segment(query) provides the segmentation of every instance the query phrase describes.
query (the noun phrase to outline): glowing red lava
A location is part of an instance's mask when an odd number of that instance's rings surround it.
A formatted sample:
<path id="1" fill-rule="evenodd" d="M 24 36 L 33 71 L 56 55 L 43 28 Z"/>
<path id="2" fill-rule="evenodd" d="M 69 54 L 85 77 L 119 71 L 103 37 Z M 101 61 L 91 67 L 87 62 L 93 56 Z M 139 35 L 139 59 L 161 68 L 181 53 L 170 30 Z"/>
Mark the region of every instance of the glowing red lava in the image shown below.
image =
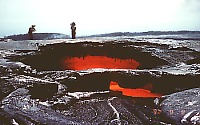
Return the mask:
<path id="1" fill-rule="evenodd" d="M 67 58 L 64 62 L 64 68 L 66 69 L 79 70 L 83 70 L 93 68 L 97 68 L 114 69 L 136 69 L 139 65 L 140 64 L 136 61 L 132 59 L 124 59 L 111 58 L 104 56 L 88 56 L 90 55 L 83 57 L 77 57 Z"/>
<path id="2" fill-rule="evenodd" d="M 151 91 L 145 89 L 139 88 L 134 89 L 124 88 L 120 87 L 117 82 L 115 82 L 111 81 L 110 84 L 110 90 L 115 91 L 121 91 L 123 95 L 127 96 L 138 97 L 148 98 L 149 97 L 158 97 L 162 96 L 160 94 L 152 93 L 151 92 Z"/>

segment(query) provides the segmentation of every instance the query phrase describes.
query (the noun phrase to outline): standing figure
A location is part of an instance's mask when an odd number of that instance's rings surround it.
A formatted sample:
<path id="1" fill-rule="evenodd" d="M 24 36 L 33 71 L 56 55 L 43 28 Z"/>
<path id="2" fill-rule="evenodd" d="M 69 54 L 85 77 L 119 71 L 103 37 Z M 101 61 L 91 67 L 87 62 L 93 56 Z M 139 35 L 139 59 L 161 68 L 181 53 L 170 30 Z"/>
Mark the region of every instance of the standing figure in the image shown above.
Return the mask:
<path id="1" fill-rule="evenodd" d="M 71 29 L 72 39 L 75 39 L 76 37 L 76 28 L 75 24 L 76 26 L 75 22 L 73 22 L 69 25 L 71 25 Z"/>
<path id="2" fill-rule="evenodd" d="M 32 25 L 29 29 L 28 33 L 29 35 L 29 39 L 32 40 L 33 40 L 33 32 L 35 32 L 36 31 L 35 26 L 36 25 Z"/>

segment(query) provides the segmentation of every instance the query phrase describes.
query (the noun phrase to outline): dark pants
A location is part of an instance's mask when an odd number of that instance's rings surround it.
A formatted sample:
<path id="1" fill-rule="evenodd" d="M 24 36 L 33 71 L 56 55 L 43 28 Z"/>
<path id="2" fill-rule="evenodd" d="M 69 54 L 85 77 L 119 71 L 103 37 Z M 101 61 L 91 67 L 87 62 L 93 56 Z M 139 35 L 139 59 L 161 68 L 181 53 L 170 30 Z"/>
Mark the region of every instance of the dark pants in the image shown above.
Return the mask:
<path id="1" fill-rule="evenodd" d="M 74 31 L 72 31 L 72 39 L 75 39 L 76 37 L 76 32 Z"/>
<path id="2" fill-rule="evenodd" d="M 29 33 L 29 39 L 32 40 L 33 40 L 33 34 L 31 33 Z"/>

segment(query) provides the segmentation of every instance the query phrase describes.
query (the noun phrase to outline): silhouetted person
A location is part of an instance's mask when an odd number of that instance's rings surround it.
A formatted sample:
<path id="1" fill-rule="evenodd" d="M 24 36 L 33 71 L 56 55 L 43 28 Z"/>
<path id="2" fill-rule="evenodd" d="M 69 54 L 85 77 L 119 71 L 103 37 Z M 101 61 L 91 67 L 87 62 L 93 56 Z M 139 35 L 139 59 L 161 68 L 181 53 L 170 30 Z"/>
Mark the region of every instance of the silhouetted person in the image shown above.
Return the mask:
<path id="1" fill-rule="evenodd" d="M 75 39 L 76 37 L 76 28 L 75 24 L 76 26 L 75 22 L 73 22 L 69 25 L 71 25 L 71 29 L 72 39 Z"/>
<path id="2" fill-rule="evenodd" d="M 36 25 L 32 25 L 29 29 L 28 33 L 29 35 L 29 39 L 32 40 L 33 40 L 33 32 L 35 32 L 36 31 L 35 26 Z"/>

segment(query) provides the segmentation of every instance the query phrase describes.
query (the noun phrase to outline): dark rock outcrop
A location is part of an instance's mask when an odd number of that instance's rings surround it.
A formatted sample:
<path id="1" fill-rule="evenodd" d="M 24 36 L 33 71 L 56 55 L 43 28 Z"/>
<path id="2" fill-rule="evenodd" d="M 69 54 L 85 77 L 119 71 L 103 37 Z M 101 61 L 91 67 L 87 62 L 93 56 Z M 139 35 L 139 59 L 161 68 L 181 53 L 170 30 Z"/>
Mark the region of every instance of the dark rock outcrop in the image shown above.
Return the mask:
<path id="1" fill-rule="evenodd" d="M 194 123 L 192 123 L 191 118 L 193 116 L 189 116 L 188 113 L 192 111 L 196 111 L 200 113 L 200 88 L 193 88 L 195 89 L 191 89 L 180 92 L 174 93 L 169 95 L 163 98 L 167 98 L 161 103 L 161 108 L 163 116 L 166 120 L 167 119 L 171 121 L 171 123 L 179 125 L 184 124 L 188 125 L 192 124 L 196 124 L 195 123 L 199 125 L 200 123 L 200 115 L 198 114 L 197 113 L 196 122 Z M 188 120 L 186 117 L 186 122 L 184 119 L 188 114 Z"/>
<path id="2" fill-rule="evenodd" d="M 77 122 L 71 121 L 65 116 L 59 113 L 58 113 L 50 108 L 45 106 L 38 103 L 37 102 L 37 101 L 30 98 L 29 90 L 21 88 L 18 89 L 14 91 L 5 98 L 2 101 L 1 109 L 4 110 L 0 113 L 3 114 L 7 114 L 7 119 L 12 118 L 10 120 L 14 119 L 17 123 L 22 124 L 56 124 L 54 125 L 61 124 L 61 125 L 68 124 L 78 124 Z M 4 121 L 2 118 L 0 121 Z M 8 119 L 7 122 L 9 121 Z"/>

